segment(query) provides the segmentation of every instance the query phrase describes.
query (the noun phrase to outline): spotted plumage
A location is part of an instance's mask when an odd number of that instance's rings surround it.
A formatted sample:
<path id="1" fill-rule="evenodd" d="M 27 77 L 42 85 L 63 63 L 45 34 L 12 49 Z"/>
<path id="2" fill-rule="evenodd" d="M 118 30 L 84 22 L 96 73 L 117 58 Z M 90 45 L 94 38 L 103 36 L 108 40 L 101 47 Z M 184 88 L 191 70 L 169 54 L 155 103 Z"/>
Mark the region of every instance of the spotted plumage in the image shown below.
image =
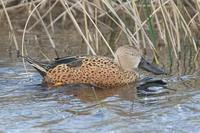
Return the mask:
<path id="1" fill-rule="evenodd" d="M 138 78 L 138 74 L 136 72 L 132 71 L 128 72 L 129 71 L 125 71 L 121 68 L 109 58 L 105 57 L 86 57 L 80 62 L 82 62 L 80 66 L 72 67 L 71 67 L 66 64 L 61 64 L 53 68 L 48 70 L 46 75 L 44 78 L 45 83 L 49 83 L 53 85 L 75 84 L 80 83 L 89 84 L 104 88 L 121 86 L 122 85 L 127 84 L 131 82 L 133 82 Z"/>
<path id="2" fill-rule="evenodd" d="M 138 67 L 140 62 L 143 58 L 141 56 L 141 52 L 134 47 L 128 46 L 122 46 L 116 51 L 114 59 L 106 57 L 98 56 L 81 56 L 67 57 L 53 60 L 52 62 L 46 63 L 41 63 L 32 59 L 29 57 L 24 57 L 24 59 L 28 61 L 31 65 L 37 69 L 44 78 L 44 83 L 50 86 L 55 86 L 69 84 L 78 84 L 80 83 L 93 85 L 102 88 L 110 88 L 122 86 L 136 81 L 139 77 L 139 75 L 136 71 L 137 67 Z"/>

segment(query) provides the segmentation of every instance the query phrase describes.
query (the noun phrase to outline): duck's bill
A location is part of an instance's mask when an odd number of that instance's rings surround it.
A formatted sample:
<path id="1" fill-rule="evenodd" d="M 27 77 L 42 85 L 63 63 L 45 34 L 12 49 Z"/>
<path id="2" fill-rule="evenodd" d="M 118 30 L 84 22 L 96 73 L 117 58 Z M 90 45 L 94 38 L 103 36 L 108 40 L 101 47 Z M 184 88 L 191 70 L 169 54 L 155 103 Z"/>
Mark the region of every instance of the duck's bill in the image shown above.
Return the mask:
<path id="1" fill-rule="evenodd" d="M 166 74 L 166 72 L 164 70 L 153 65 L 149 62 L 147 61 L 143 58 L 142 58 L 140 63 L 139 66 L 141 68 L 145 70 L 153 73 L 158 75 L 161 74 Z"/>

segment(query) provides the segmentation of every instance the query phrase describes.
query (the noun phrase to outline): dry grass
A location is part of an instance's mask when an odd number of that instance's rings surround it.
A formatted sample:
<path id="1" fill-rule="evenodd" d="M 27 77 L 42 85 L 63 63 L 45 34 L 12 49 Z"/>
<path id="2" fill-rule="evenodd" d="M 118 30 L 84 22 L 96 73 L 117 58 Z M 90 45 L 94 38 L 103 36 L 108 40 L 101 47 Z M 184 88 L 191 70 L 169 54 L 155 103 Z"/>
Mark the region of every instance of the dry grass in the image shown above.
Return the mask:
<path id="1" fill-rule="evenodd" d="M 21 51 L 24 55 L 25 44 L 24 40 L 26 36 L 26 32 L 30 32 L 39 25 L 42 25 L 45 32 L 53 49 L 55 49 L 55 53 L 59 56 L 56 50 L 56 46 L 51 36 L 54 32 L 55 24 L 61 22 L 58 20 L 62 19 L 62 23 L 67 22 L 66 17 L 70 18 L 70 20 L 76 28 L 78 34 L 80 34 L 88 48 L 88 54 L 91 53 L 95 55 L 104 44 L 113 55 L 113 49 L 121 37 L 121 36 L 125 36 L 130 45 L 134 45 L 139 48 L 150 48 L 157 62 L 158 62 L 157 53 L 156 49 L 160 46 L 166 46 L 169 50 L 165 52 L 173 53 L 174 57 L 178 60 L 181 52 L 184 52 L 182 48 L 186 45 L 191 46 L 196 52 L 197 55 L 199 52 L 197 44 L 199 27 L 200 15 L 199 16 L 200 4 L 196 0 L 192 0 L 189 2 L 186 0 L 179 1 L 171 0 L 154 0 L 150 1 L 146 0 L 127 0 L 125 3 L 120 0 L 81 0 L 33 0 L 28 2 L 26 1 L 13 5 L 6 6 L 6 4 L 1 0 L 1 4 L 2 8 L 0 10 L 4 12 L 10 27 L 16 50 L 20 50 L 14 33 L 13 26 L 8 13 L 19 9 L 20 8 L 27 8 L 29 13 L 23 32 Z M 112 34 L 110 38 L 105 35 L 102 26 L 107 28 Z M 55 8 L 60 8 L 60 13 L 55 16 L 52 15 Z M 79 25 L 79 21 L 82 16 L 84 24 L 84 26 Z M 30 19 L 32 18 L 36 19 L 34 23 L 30 25 Z M 50 22 L 48 24 L 44 19 L 49 18 Z"/>

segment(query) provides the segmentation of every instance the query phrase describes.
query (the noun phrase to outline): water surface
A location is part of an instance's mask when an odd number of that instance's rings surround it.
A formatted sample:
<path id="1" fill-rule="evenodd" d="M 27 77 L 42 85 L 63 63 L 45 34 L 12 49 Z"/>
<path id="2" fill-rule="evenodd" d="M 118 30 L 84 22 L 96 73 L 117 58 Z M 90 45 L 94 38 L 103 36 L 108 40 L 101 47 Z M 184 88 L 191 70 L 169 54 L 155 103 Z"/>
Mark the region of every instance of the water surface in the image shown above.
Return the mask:
<path id="1" fill-rule="evenodd" d="M 41 85 L 42 79 L 40 75 L 31 67 L 27 66 L 28 73 L 25 70 L 23 64 L 20 59 L 16 58 L 15 54 L 10 55 L 8 51 L 9 47 L 8 39 L 5 41 L 1 41 L 0 64 L 0 132 L 5 133 L 54 133 L 77 132 L 128 132 L 132 133 L 133 132 L 150 133 L 161 132 L 168 133 L 175 132 L 179 133 L 198 132 L 200 131 L 200 77 L 198 76 L 198 72 L 187 72 L 181 75 L 174 72 L 167 76 L 158 78 L 163 78 L 168 82 L 167 89 L 159 88 L 154 92 L 150 94 L 147 92 L 139 92 L 134 85 L 131 85 L 123 88 L 106 90 L 96 89 L 82 85 L 72 85 L 56 88 L 49 88 Z M 145 73 L 141 75 L 145 78 Z"/>

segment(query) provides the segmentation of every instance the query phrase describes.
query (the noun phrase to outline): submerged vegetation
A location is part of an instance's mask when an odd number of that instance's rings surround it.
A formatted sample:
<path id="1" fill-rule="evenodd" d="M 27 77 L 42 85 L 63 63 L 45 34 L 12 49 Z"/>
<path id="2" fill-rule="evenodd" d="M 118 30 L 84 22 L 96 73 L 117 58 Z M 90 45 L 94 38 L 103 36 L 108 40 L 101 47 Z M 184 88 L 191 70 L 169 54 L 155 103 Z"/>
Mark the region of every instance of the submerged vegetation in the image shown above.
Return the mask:
<path id="1" fill-rule="evenodd" d="M 186 53 L 193 54 L 190 59 L 194 61 L 197 60 L 199 49 L 198 43 L 199 41 L 199 37 L 198 33 L 200 26 L 199 24 L 200 20 L 199 10 L 200 12 L 200 3 L 196 0 L 150 0 L 12 0 L 8 1 L 4 0 L 0 0 L 0 21 L 5 20 L 8 22 L 10 30 L 10 34 L 17 51 L 23 54 L 27 54 L 25 38 L 27 33 L 34 31 L 38 26 L 42 29 L 48 38 L 49 43 L 58 57 L 57 46 L 51 36 L 55 33 L 55 28 L 61 25 L 67 27 L 73 24 L 77 32 L 82 38 L 87 47 L 88 53 L 96 55 L 101 47 L 107 47 L 111 54 L 113 54 L 113 49 L 119 45 L 123 45 L 118 42 L 123 38 L 124 43 L 144 49 L 144 54 L 146 49 L 151 50 L 151 52 L 154 56 L 155 62 L 159 63 L 159 61 L 157 49 L 161 47 L 167 47 L 168 56 L 169 60 L 179 60 L 184 52 L 185 57 Z M 15 34 L 15 25 L 12 21 L 12 17 L 17 17 L 13 14 L 17 12 L 26 20 L 21 22 L 24 26 L 22 34 L 21 45 L 17 40 Z M 45 53 L 42 54 L 46 57 Z"/>

